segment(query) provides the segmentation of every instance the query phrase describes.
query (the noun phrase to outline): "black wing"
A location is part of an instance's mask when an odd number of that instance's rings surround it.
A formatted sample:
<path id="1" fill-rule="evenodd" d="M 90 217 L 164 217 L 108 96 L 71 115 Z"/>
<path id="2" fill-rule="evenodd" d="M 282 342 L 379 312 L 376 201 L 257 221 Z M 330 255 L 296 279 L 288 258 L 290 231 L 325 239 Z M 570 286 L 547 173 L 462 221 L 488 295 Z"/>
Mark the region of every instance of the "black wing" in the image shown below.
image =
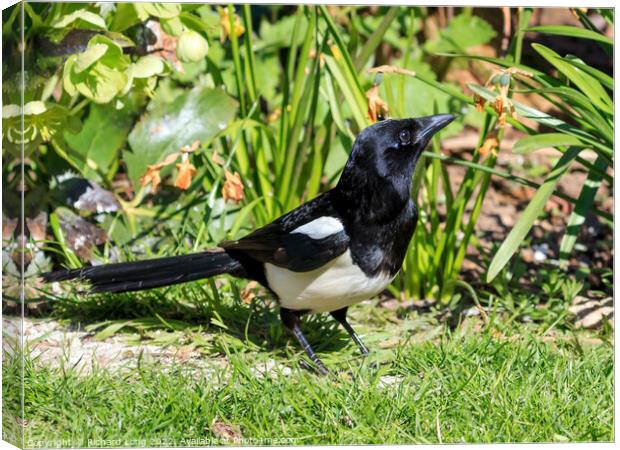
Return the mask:
<path id="1" fill-rule="evenodd" d="M 291 231 L 320 217 L 326 216 L 339 217 L 331 206 L 328 197 L 324 195 L 296 209 L 267 225 L 238 240 L 221 242 L 220 246 L 232 254 L 239 253 L 264 263 L 268 263 L 297 272 L 305 272 L 319 268 L 334 258 L 344 253 L 349 246 L 349 238 L 344 230 L 319 239 L 315 239 L 305 234 Z"/>

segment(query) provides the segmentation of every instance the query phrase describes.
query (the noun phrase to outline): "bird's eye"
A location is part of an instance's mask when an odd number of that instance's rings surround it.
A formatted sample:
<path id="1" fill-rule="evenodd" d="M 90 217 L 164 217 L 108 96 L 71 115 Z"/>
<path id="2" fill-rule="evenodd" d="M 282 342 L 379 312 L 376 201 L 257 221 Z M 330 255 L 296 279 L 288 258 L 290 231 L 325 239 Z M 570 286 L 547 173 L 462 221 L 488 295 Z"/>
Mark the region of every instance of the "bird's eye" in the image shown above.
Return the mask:
<path id="1" fill-rule="evenodd" d="M 410 142 L 410 132 L 407 130 L 405 129 L 400 132 L 399 137 L 401 144 L 406 145 L 408 145 Z"/>

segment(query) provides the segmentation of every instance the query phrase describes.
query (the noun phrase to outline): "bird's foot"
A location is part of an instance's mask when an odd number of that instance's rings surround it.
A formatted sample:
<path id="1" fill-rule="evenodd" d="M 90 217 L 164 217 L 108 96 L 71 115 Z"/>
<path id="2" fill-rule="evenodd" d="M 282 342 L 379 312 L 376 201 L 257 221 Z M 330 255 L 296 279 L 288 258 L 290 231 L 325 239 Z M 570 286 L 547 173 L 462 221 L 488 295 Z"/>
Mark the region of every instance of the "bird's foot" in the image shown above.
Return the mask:
<path id="1" fill-rule="evenodd" d="M 315 362 L 316 366 L 313 366 L 304 360 L 302 358 L 299 363 L 303 370 L 304 369 L 310 372 L 321 376 L 325 376 L 330 374 L 331 373 L 320 360 L 316 363 Z"/>

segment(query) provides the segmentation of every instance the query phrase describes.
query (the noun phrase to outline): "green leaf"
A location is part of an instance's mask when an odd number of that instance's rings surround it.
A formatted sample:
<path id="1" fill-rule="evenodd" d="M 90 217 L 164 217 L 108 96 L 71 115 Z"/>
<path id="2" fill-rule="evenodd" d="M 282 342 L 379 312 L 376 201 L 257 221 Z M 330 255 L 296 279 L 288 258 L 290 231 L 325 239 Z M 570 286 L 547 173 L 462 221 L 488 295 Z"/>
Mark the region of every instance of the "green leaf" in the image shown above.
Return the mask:
<path id="1" fill-rule="evenodd" d="M 144 21 L 151 16 L 165 19 L 169 19 L 178 16 L 181 12 L 181 5 L 173 3 L 135 3 L 134 7 L 139 18 Z"/>
<path id="2" fill-rule="evenodd" d="M 545 181 L 538 190 L 515 225 L 501 245 L 491 262 L 488 270 L 487 279 L 487 283 L 490 283 L 498 274 L 518 249 L 534 223 L 542 211 L 548 199 L 553 192 L 561 177 L 568 169 L 570 165 L 582 149 L 573 147 L 570 147 L 561 157 L 547 177 Z"/>
<path id="3" fill-rule="evenodd" d="M 158 105 L 138 122 L 130 134 L 128 139 L 132 152 L 126 151 L 123 156 L 131 179 L 136 186 L 139 179 L 144 173 L 148 165 L 162 161 L 164 157 L 197 140 L 204 142 L 210 140 L 227 127 L 236 114 L 237 108 L 237 102 L 220 89 L 204 88 L 196 88 L 179 96 L 171 103 L 167 104 L 163 103 Z"/>
<path id="4" fill-rule="evenodd" d="M 113 99 L 117 94 L 123 90 L 127 83 L 127 75 L 124 73 L 102 64 L 96 64 L 88 73 L 85 77 L 72 79 L 75 83 L 75 88 L 84 96 L 97 103 L 107 103 Z"/>
<path id="5" fill-rule="evenodd" d="M 133 78 L 148 78 L 155 75 L 159 74 L 163 72 L 165 68 L 164 64 L 161 58 L 157 56 L 152 55 L 148 55 L 139 59 L 127 69 L 129 76 Z"/>
<path id="6" fill-rule="evenodd" d="M 526 137 L 517 142 L 512 149 L 513 153 L 520 154 L 526 154 L 544 148 L 563 146 L 578 146 L 583 147 L 588 145 L 582 142 L 581 140 L 574 136 L 560 133 L 548 133 L 546 134 L 539 134 Z"/>
<path id="7" fill-rule="evenodd" d="M 261 39 L 256 42 L 257 50 L 261 50 L 267 48 L 270 50 L 276 50 L 283 47 L 288 47 L 291 43 L 291 39 L 296 21 L 296 15 L 291 15 L 282 18 L 273 24 L 266 20 L 260 21 L 260 30 L 259 35 Z M 296 35 L 295 45 L 301 45 L 309 23 L 307 18 L 303 15 L 299 20 L 296 31 Z"/>
<path id="8" fill-rule="evenodd" d="M 582 61 L 575 58 L 568 58 L 567 56 L 566 61 L 574 66 L 578 69 L 580 69 L 592 76 L 602 83 L 607 89 L 614 91 L 614 79 L 605 73 L 586 64 Z"/>
<path id="9" fill-rule="evenodd" d="M 554 51 L 540 44 L 533 43 L 532 47 L 557 69 L 562 73 L 582 91 L 599 108 L 609 114 L 613 114 L 613 103 L 605 90 L 597 80 L 572 64 L 568 62 Z"/>
<path id="10" fill-rule="evenodd" d="M 111 31 L 122 32 L 126 30 L 132 26 L 140 22 L 140 18 L 138 16 L 133 4 L 129 3 L 119 2 L 116 5 L 116 10 L 113 16 L 112 21 L 109 27 Z"/>
<path id="11" fill-rule="evenodd" d="M 43 142 L 48 142 L 58 136 L 59 131 L 73 126 L 67 109 L 60 105 L 52 103 L 46 103 L 39 101 L 32 101 L 24 104 L 23 117 L 23 130 L 22 125 L 21 107 L 13 104 L 4 105 L 2 111 L 3 143 L 3 148 L 18 156 L 21 151 L 21 144 L 23 143 L 26 157 L 37 150 L 38 145 Z"/>
<path id="12" fill-rule="evenodd" d="M 487 43 L 497 34 L 491 25 L 480 17 L 464 14 L 460 14 L 452 19 L 446 28 L 440 31 L 437 39 L 430 41 L 425 44 L 425 50 L 430 53 L 447 52 L 455 51 L 462 52 L 468 48 Z"/>
<path id="13" fill-rule="evenodd" d="M 94 338 L 97 340 L 104 340 L 114 335 L 119 332 L 123 328 L 132 324 L 132 320 L 125 321 L 121 320 L 122 321 L 114 321 L 109 325 L 99 332 L 95 334 Z"/>
<path id="14" fill-rule="evenodd" d="M 602 143 L 589 133 L 578 127 L 569 124 L 548 114 L 517 102 L 512 102 L 518 115 L 532 120 L 561 132 L 575 136 L 591 145 L 596 152 L 605 156 L 610 162 L 613 155 L 613 148 Z M 480 86 L 472 84 L 466 85 L 475 93 L 479 95 L 487 101 L 494 101 L 496 93 Z"/>
<path id="15" fill-rule="evenodd" d="M 613 40 L 602 34 L 589 30 L 572 26 L 560 25 L 551 25 L 549 26 L 536 26 L 525 29 L 526 32 L 537 32 L 547 34 L 558 35 L 592 40 L 604 43 L 613 46 Z"/>
<path id="16" fill-rule="evenodd" d="M 87 69 L 97 62 L 108 50 L 108 45 L 101 43 L 97 43 L 88 48 L 85 52 L 77 55 L 73 69 L 74 73 L 80 73 Z"/>
<path id="17" fill-rule="evenodd" d="M 128 75 L 124 72 L 130 62 L 128 56 L 123 54 L 121 47 L 109 38 L 102 35 L 97 35 L 90 39 L 86 52 L 70 56 L 65 63 L 63 74 L 63 85 L 68 94 L 74 97 L 78 92 L 96 103 L 107 103 L 123 91 L 128 82 Z"/>
<path id="18" fill-rule="evenodd" d="M 107 29 L 105 21 L 102 17 L 94 13 L 83 9 L 81 9 L 60 17 L 51 24 L 52 28 L 60 29 L 69 27 L 70 26 L 74 28 L 87 28 Z"/>
<path id="19" fill-rule="evenodd" d="M 576 242 L 580 227 L 585 223 L 587 214 L 591 211 L 596 194 L 602 182 L 602 177 L 594 171 L 590 171 L 577 200 L 577 203 L 571 215 L 567 224 L 566 231 L 562 239 L 560 247 L 560 264 L 565 265 Z M 596 168 L 603 172 L 607 169 L 607 165 L 605 161 L 599 157 L 594 164 Z"/>
<path id="20" fill-rule="evenodd" d="M 125 142 L 132 123 L 132 116 L 127 110 L 117 110 L 109 105 L 92 104 L 87 118 L 84 123 L 82 130 L 76 134 L 65 131 L 64 138 L 73 151 L 81 156 L 79 163 L 84 167 L 82 174 L 85 178 L 99 178 L 99 174 L 94 168 L 98 168 L 102 173 L 107 173 L 115 160 L 118 152 Z"/>

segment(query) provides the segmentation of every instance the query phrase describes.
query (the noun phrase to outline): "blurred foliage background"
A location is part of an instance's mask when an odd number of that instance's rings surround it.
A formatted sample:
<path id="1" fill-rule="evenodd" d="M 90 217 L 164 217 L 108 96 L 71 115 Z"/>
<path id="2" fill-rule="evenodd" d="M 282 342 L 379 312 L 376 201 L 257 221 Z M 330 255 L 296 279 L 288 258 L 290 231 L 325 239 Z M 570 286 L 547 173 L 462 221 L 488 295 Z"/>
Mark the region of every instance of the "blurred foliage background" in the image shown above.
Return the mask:
<path id="1" fill-rule="evenodd" d="M 250 232 L 334 185 L 358 132 L 378 119 L 452 113 L 459 117 L 428 147 L 413 180 L 421 220 L 401 273 L 389 290 L 400 299 L 423 299 L 456 306 L 464 297 L 477 302 L 482 291 L 510 303 L 510 287 L 532 289 L 526 302 L 535 316 L 540 298 L 569 300 L 584 290 L 611 292 L 613 165 L 613 10 L 559 10 L 341 6 L 252 6 L 144 3 L 24 3 L 24 72 L 21 78 L 20 8 L 3 10 L 3 264 L 5 298 L 16 297 L 22 245 L 29 305 L 36 308 L 47 288 L 39 284 L 37 273 L 52 269 L 193 252 Z M 488 219 L 496 206 L 501 232 L 490 233 Z M 531 233 L 543 220 L 551 224 L 548 234 Z M 25 224 L 20 223 L 20 193 L 25 193 Z M 24 147 L 24 178 L 20 171 L 21 143 Z M 23 112 L 20 106 L 22 81 L 25 88 Z M 572 189 L 561 188 L 567 176 Z"/>

